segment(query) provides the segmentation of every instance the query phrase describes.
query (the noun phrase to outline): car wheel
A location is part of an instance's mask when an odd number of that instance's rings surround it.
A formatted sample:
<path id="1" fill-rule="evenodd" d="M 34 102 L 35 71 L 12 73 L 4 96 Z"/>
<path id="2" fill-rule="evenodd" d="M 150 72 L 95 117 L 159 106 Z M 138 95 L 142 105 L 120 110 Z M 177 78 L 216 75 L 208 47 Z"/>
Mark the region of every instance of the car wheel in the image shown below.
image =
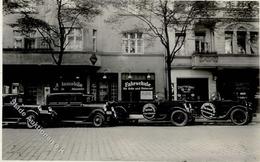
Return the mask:
<path id="1" fill-rule="evenodd" d="M 181 110 L 176 110 L 172 112 L 171 117 L 171 121 L 173 125 L 178 126 L 183 126 L 187 125 L 188 121 L 188 114 L 185 112 Z"/>
<path id="2" fill-rule="evenodd" d="M 244 110 L 240 109 L 236 109 L 232 111 L 230 115 L 231 121 L 236 125 L 245 125 L 247 123 L 248 119 L 248 113 Z"/>
<path id="3" fill-rule="evenodd" d="M 39 124 L 38 121 L 38 116 L 36 114 L 32 113 L 31 113 L 27 115 L 26 120 L 26 124 L 27 128 L 31 129 L 37 125 L 35 124 Z"/>
<path id="4" fill-rule="evenodd" d="M 105 118 L 103 114 L 98 113 L 93 116 L 93 120 L 92 123 L 93 121 L 93 126 L 97 127 L 101 127 L 103 124 L 105 120 Z"/>

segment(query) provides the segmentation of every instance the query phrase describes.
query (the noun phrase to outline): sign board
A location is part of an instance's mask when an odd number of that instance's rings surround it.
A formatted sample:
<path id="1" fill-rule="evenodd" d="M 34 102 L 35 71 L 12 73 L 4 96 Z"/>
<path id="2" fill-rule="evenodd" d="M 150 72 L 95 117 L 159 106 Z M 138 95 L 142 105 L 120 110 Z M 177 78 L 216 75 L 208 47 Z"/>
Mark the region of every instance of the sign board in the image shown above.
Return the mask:
<path id="1" fill-rule="evenodd" d="M 141 91 L 140 94 L 141 92 L 140 96 L 141 100 L 153 100 L 153 91 Z"/>
<path id="2" fill-rule="evenodd" d="M 141 81 L 137 80 L 130 81 L 128 80 L 123 80 L 122 83 L 122 90 L 129 91 L 153 91 L 154 89 L 154 80 Z"/>
<path id="3" fill-rule="evenodd" d="M 56 83 L 54 87 L 53 86 L 53 91 L 64 91 L 71 92 L 69 91 L 75 92 L 79 92 L 84 91 L 84 89 L 83 84 L 79 81 L 62 81 L 60 84 L 60 90 L 59 87 L 59 83 Z"/>

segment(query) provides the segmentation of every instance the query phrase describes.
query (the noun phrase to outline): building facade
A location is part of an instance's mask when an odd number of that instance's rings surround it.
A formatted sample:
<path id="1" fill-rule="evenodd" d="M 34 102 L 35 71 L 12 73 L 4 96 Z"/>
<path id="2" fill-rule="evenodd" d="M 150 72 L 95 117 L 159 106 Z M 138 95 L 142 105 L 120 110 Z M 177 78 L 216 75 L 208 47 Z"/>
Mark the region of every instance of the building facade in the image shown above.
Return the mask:
<path id="1" fill-rule="evenodd" d="M 18 14 L 14 14 L 4 15 L 3 21 L 3 93 L 20 93 L 24 94 L 26 103 L 35 104 L 44 104 L 46 95 L 50 93 L 59 92 L 80 92 L 93 95 L 95 101 L 99 102 L 123 100 L 128 101 L 153 100 L 156 93 L 164 93 L 165 86 L 164 61 L 164 57 L 163 50 L 157 40 L 149 43 L 146 42 L 146 35 L 141 31 L 137 29 L 133 29 L 133 23 L 129 22 L 127 28 L 123 27 L 115 30 L 113 25 L 105 22 L 108 14 L 104 14 L 95 18 L 94 22 L 85 26 L 75 26 L 70 33 L 67 38 L 69 42 L 63 57 L 63 61 L 61 66 L 57 66 L 52 58 L 51 53 L 44 43 L 42 43 L 40 34 L 36 32 L 28 36 L 23 36 L 19 30 L 10 26 L 10 24 L 15 24 Z M 49 10 L 48 5 L 44 5 L 38 14 L 46 21 L 51 22 L 53 17 L 51 10 Z M 108 13 L 110 11 L 103 11 Z"/>
<path id="2" fill-rule="evenodd" d="M 136 101 L 145 100 L 153 100 L 156 94 L 160 94 L 165 95 L 166 84 L 165 65 L 165 51 L 158 38 L 152 39 L 139 27 L 145 24 L 136 18 L 130 18 L 122 24 L 111 24 L 104 21 L 109 17 L 111 12 L 108 10 L 104 14 L 96 17 L 94 22 L 86 26 L 76 26 L 68 36 L 69 44 L 64 55 L 62 66 L 58 67 L 53 61 L 50 53 L 44 44 L 41 43 L 41 38 L 37 32 L 27 37 L 23 36 L 18 29 L 12 28 L 9 25 L 15 22 L 17 15 L 5 15 L 3 19 L 3 93 L 24 93 L 27 102 L 34 104 L 44 104 L 46 95 L 55 92 L 82 92 L 88 94 L 92 94 L 97 102 L 104 102 L 110 100 Z M 257 18 L 244 19 L 231 23 L 224 23 L 220 21 L 216 24 L 214 30 L 208 28 L 202 24 L 196 23 L 188 29 L 185 35 L 185 43 L 176 56 L 172 64 L 172 76 L 173 98 L 176 100 L 209 100 L 211 93 L 219 92 L 223 99 L 231 100 L 242 99 L 254 99 L 259 95 L 259 22 Z M 49 9 L 39 12 L 44 15 L 43 19 L 51 19 L 51 15 L 45 14 Z M 218 15 L 217 19 L 226 15 Z M 179 34 L 174 31 L 173 35 Z"/>

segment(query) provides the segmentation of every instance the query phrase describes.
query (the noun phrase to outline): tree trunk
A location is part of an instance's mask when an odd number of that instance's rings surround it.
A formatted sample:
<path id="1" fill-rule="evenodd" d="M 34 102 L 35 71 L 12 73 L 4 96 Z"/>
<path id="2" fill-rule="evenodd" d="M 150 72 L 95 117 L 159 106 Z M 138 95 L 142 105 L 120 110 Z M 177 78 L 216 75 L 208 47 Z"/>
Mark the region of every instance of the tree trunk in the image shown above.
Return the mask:
<path id="1" fill-rule="evenodd" d="M 167 72 L 168 86 L 168 100 L 171 101 L 172 99 L 172 92 L 171 81 L 172 83 L 171 78 L 171 62 L 167 61 L 167 70 L 166 68 Z"/>

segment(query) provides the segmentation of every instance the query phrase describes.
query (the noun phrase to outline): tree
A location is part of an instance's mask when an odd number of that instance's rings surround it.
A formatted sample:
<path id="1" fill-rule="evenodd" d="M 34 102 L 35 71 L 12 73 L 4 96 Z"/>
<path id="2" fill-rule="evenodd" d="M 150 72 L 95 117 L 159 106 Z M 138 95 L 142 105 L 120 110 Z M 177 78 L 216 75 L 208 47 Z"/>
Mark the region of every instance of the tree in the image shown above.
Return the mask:
<path id="1" fill-rule="evenodd" d="M 113 3 L 114 7 L 118 9 L 117 14 L 110 18 L 109 22 L 118 21 L 122 18 L 125 19 L 125 16 L 133 16 L 144 22 L 147 26 L 146 30 L 148 34 L 158 38 L 165 49 L 165 59 L 167 70 L 167 81 L 168 99 L 172 101 L 171 72 L 171 66 L 177 52 L 180 50 L 184 43 L 186 34 L 188 27 L 194 23 L 194 21 L 200 18 L 208 18 L 215 14 L 215 10 L 211 10 L 216 8 L 217 3 L 214 1 L 185 1 L 163 0 L 121 0 L 119 1 L 114 1 Z M 173 43 L 170 37 L 170 32 L 178 30 L 178 34 Z"/>
<path id="2" fill-rule="evenodd" d="M 64 52 L 70 42 L 66 39 L 71 32 L 74 27 L 83 23 L 91 21 L 94 17 L 102 13 L 101 7 L 104 3 L 102 1 L 92 0 L 36 0 L 5 0 L 3 4 L 3 9 L 5 14 L 20 13 L 21 17 L 17 19 L 16 23 L 11 25 L 12 27 L 16 27 L 21 30 L 23 35 L 28 35 L 33 32 L 36 31 L 41 35 L 43 43 L 47 44 L 48 48 L 50 49 L 51 55 L 55 64 L 59 66 L 62 65 L 63 58 Z M 41 8 L 38 8 L 44 5 L 47 6 L 50 14 L 47 19 L 43 19 L 40 14 L 46 14 L 46 10 L 43 10 L 43 13 L 40 13 Z"/>

